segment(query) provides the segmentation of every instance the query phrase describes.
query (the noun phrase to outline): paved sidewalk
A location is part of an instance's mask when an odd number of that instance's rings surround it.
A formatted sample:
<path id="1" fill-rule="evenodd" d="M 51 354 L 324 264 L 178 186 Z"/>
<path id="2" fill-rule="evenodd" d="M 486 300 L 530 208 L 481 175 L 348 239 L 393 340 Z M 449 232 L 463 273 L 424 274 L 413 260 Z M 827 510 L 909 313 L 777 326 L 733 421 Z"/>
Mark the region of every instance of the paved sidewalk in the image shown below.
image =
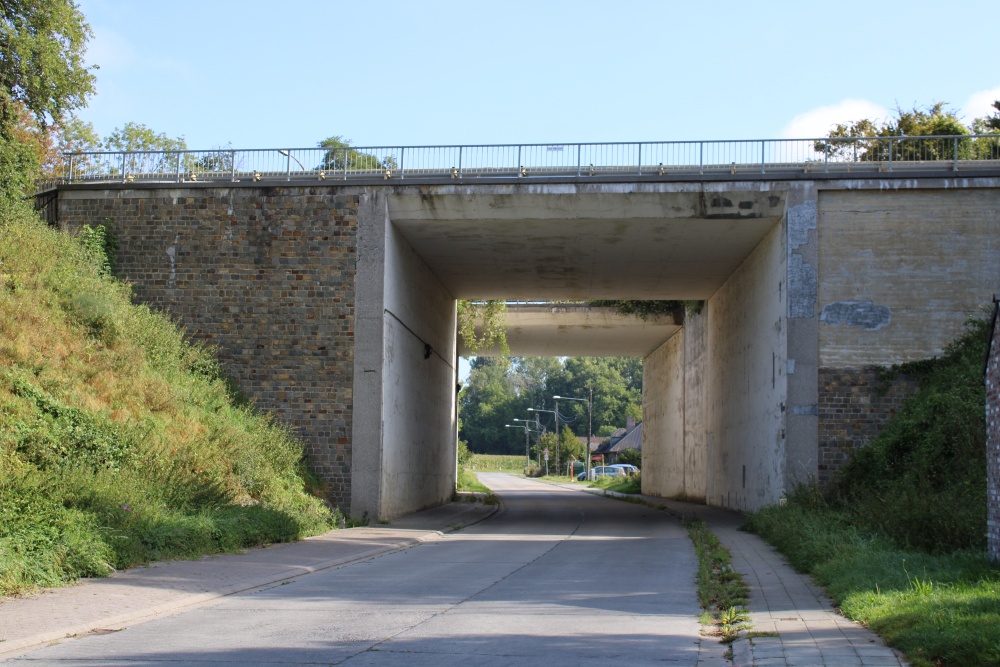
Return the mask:
<path id="1" fill-rule="evenodd" d="M 753 632 L 776 633 L 777 637 L 757 637 L 739 640 L 733 644 L 733 666 L 790 667 L 794 666 L 855 667 L 905 667 L 908 663 L 874 633 L 838 613 L 820 588 L 814 585 L 808 576 L 796 572 L 773 547 L 757 536 L 738 530 L 744 519 L 740 513 L 703 505 L 668 500 L 650 496 L 638 496 L 651 506 L 662 507 L 681 518 L 692 517 L 703 520 L 731 553 L 734 567 L 742 574 L 750 589 L 749 609 Z M 579 485 L 563 484 L 567 487 L 582 489 Z"/>
<path id="2" fill-rule="evenodd" d="M 35 648 L 79 636 L 112 632 L 137 623 L 205 605 L 227 595 L 274 585 L 306 574 L 353 563 L 409 547 L 439 535 L 478 522 L 494 513 L 498 506 L 466 502 L 454 502 L 396 520 L 386 525 L 333 531 L 297 542 L 249 550 L 243 553 L 204 557 L 199 560 L 162 562 L 121 572 L 104 579 L 87 579 L 75 585 L 50 589 L 24 598 L 0 598 L 0 660 L 17 656 Z"/>

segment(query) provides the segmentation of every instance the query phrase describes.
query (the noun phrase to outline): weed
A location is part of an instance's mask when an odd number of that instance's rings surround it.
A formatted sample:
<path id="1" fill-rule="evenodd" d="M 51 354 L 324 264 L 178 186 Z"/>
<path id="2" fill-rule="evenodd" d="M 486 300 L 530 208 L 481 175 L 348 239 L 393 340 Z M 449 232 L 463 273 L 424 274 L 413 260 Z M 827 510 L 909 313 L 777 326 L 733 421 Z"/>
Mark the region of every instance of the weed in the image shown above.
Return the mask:
<path id="1" fill-rule="evenodd" d="M 5 272 L 0 297 L 0 595 L 58 584 L 164 558 L 191 557 L 302 537 L 329 529 L 343 519 L 321 499 L 304 492 L 302 445 L 270 418 L 237 401 L 209 349 L 190 344 L 165 315 L 131 304 L 129 286 L 112 278 L 114 243 L 102 229 L 84 230 L 79 240 L 49 228 L 23 211 L 0 209 L 0 264 Z"/>
<path id="2" fill-rule="evenodd" d="M 703 625 L 707 619 L 723 642 L 729 643 L 735 640 L 741 631 L 749 627 L 748 616 L 745 610 L 749 590 L 742 577 L 731 565 L 731 554 L 701 520 L 687 520 L 683 523 L 694 545 L 698 560 L 697 584 L 700 603 L 705 612 L 702 617 Z"/>

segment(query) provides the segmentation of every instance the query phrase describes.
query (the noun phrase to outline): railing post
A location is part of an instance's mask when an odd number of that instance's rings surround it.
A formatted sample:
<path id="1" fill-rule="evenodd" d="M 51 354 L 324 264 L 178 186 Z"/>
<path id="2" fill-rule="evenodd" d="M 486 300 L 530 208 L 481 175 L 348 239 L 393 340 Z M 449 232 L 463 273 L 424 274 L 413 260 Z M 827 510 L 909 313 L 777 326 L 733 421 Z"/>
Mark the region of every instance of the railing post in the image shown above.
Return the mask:
<path id="1" fill-rule="evenodd" d="M 291 169 L 291 150 L 286 148 L 286 181 L 290 181 L 291 177 L 290 175 Z"/>
<path id="2" fill-rule="evenodd" d="M 958 171 L 958 153 L 959 139 L 956 135 L 953 139 L 953 171 Z"/>
<path id="3" fill-rule="evenodd" d="M 522 169 L 521 156 L 522 158 L 522 148 L 520 144 L 518 147 L 517 170 L 517 174 L 519 178 L 521 177 Z"/>
<path id="4" fill-rule="evenodd" d="M 348 149 L 344 149 L 344 180 L 346 181 L 348 177 L 347 175 L 348 165 Z M 335 157 L 336 151 L 334 151 L 334 164 L 335 162 Z"/>
<path id="5" fill-rule="evenodd" d="M 177 153 L 176 176 L 176 182 L 179 183 L 182 181 L 182 174 L 181 170 L 182 162 L 182 154 L 179 150 Z"/>
<path id="6" fill-rule="evenodd" d="M 458 170 L 459 178 L 463 177 L 462 176 L 462 171 L 463 147 L 459 146 L 458 165 Z"/>
<path id="7" fill-rule="evenodd" d="M 828 173 L 829 165 L 830 145 L 829 141 L 824 141 L 824 173 Z"/>
<path id="8" fill-rule="evenodd" d="M 578 143 L 577 160 L 577 177 L 581 177 L 581 159 L 582 145 Z"/>
<path id="9" fill-rule="evenodd" d="M 236 182 L 236 151 L 232 149 L 231 154 L 231 178 L 232 182 Z"/>
<path id="10" fill-rule="evenodd" d="M 765 140 L 761 140 L 761 149 L 762 153 L 761 158 L 761 173 L 764 174 L 765 172 Z"/>
<path id="11" fill-rule="evenodd" d="M 893 144 L 892 137 L 889 137 L 888 140 L 888 171 L 890 172 L 892 171 L 893 155 Z"/>
<path id="12" fill-rule="evenodd" d="M 636 145 L 638 145 L 638 175 L 641 176 L 642 174 L 642 143 L 640 142 Z"/>
<path id="13" fill-rule="evenodd" d="M 704 175 L 703 160 L 703 154 L 704 142 L 699 142 L 699 173 Z"/>
<path id="14" fill-rule="evenodd" d="M 69 156 L 69 169 L 68 182 L 73 184 L 74 166 L 74 157 L 71 153 Z"/>
<path id="15" fill-rule="evenodd" d="M 124 151 L 122 153 L 121 167 L 122 175 L 122 183 L 126 182 L 126 155 Z"/>

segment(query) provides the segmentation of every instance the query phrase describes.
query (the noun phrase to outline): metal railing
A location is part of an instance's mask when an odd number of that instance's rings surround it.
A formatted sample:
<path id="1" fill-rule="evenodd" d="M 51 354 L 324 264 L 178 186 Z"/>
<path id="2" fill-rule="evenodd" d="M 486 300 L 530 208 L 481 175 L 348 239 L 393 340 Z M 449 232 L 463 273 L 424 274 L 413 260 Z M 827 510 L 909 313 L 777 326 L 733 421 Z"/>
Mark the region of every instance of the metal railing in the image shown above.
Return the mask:
<path id="1" fill-rule="evenodd" d="M 661 177 L 715 174 L 822 173 L 887 172 L 918 169 L 931 170 L 1000 169 L 1000 134 L 987 135 L 698 141 L 445 146 L 300 148 L 239 150 L 86 152 L 65 153 L 61 182 L 155 182 L 339 180 L 365 179 L 406 180 L 547 178 Z"/>

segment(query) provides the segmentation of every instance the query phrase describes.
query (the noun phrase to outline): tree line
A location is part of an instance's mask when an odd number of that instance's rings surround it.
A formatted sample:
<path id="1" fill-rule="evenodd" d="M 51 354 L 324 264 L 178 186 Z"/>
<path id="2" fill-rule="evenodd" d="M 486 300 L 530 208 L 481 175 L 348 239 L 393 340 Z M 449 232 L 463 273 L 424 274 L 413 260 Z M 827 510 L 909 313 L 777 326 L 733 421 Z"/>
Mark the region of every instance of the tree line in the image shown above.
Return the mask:
<path id="1" fill-rule="evenodd" d="M 536 429 L 535 422 L 554 439 L 548 443 L 554 449 L 555 407 L 553 396 L 587 399 L 593 390 L 593 431 L 595 438 L 605 437 L 626 424 L 627 417 L 641 417 L 642 385 L 642 359 L 638 357 L 571 357 L 563 359 L 552 357 L 474 357 L 471 362 L 471 371 L 459 394 L 460 416 L 460 437 L 474 453 L 523 454 L 525 447 L 524 429 L 506 428 L 507 424 L 517 425 L 516 419 L 531 420 L 530 429 Z M 588 411 L 586 401 L 559 400 L 561 442 L 560 461 L 566 461 L 571 457 L 579 459 L 584 452 L 575 437 L 588 435 Z M 532 433 L 530 442 L 534 445 L 539 434 Z M 528 412 L 529 407 L 551 412 Z"/>

